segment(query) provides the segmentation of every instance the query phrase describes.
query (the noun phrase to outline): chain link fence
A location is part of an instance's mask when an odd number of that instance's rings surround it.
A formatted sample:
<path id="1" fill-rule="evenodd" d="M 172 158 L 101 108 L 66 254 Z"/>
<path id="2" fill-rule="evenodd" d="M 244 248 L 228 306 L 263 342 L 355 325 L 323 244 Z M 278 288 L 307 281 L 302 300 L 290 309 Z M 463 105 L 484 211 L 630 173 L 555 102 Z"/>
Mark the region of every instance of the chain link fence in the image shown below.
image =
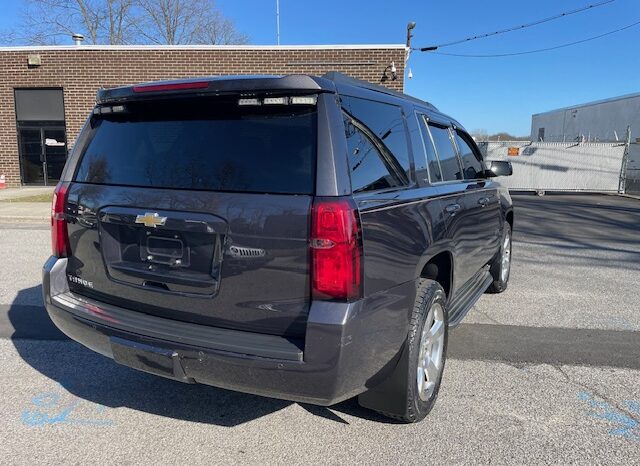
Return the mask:
<path id="1" fill-rule="evenodd" d="M 638 178 L 631 180 L 629 172 L 635 171 L 640 178 L 640 167 L 634 163 L 637 158 L 640 166 L 640 153 L 625 156 L 627 143 L 542 142 L 513 141 L 498 141 L 494 142 L 482 142 L 478 144 L 488 161 L 495 160 L 509 160 L 513 166 L 513 175 L 500 181 L 512 190 L 533 191 L 573 191 L 619 193 L 624 185 L 629 191 L 640 188 Z"/>
<path id="2" fill-rule="evenodd" d="M 629 152 L 625 176 L 625 193 L 630 194 L 640 195 L 640 143 L 634 143 L 629 145 Z"/>

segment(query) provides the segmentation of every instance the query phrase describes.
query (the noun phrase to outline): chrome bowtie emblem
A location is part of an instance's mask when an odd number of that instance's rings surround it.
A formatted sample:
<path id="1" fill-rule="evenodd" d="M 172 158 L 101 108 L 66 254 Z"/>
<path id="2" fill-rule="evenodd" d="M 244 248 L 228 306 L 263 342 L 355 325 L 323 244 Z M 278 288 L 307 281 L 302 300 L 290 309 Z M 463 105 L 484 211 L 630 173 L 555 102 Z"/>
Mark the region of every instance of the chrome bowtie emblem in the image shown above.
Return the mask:
<path id="1" fill-rule="evenodd" d="M 151 227 L 155 228 L 158 226 L 162 226 L 166 224 L 167 217 L 162 217 L 157 213 L 150 213 L 148 212 L 143 215 L 136 215 L 135 223 L 144 225 L 147 227 Z"/>

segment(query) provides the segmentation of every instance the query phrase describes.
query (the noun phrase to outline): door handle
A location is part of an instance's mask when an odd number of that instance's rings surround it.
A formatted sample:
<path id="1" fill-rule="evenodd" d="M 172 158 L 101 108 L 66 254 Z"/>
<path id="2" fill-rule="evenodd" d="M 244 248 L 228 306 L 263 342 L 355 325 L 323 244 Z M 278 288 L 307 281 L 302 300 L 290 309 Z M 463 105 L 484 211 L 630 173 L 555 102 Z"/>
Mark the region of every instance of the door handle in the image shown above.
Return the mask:
<path id="1" fill-rule="evenodd" d="M 483 197 L 478 200 L 478 203 L 483 207 L 487 206 L 489 204 L 490 200 L 488 197 Z"/>
<path id="2" fill-rule="evenodd" d="M 447 212 L 453 215 L 461 209 L 461 207 L 459 204 L 455 203 L 453 204 L 447 205 L 445 209 L 446 211 Z"/>

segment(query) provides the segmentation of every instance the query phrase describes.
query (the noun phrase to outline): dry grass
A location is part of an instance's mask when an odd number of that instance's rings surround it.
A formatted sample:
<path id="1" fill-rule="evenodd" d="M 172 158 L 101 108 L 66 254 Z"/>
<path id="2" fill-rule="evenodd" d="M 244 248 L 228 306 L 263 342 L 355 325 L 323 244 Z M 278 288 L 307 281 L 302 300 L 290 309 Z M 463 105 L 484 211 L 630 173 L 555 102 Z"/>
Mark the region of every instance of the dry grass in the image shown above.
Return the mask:
<path id="1" fill-rule="evenodd" d="M 51 203 L 53 194 L 52 192 L 50 193 L 46 193 L 35 195 L 23 197 L 11 198 L 13 199 L 0 200 L 0 202 L 44 202 Z"/>

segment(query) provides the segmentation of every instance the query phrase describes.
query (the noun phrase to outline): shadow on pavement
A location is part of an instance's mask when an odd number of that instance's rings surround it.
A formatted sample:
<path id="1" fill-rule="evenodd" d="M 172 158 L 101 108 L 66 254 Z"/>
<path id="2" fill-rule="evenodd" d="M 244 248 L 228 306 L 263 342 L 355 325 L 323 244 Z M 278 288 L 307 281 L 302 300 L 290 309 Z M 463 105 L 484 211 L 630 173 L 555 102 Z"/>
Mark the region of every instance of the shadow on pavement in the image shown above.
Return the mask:
<path id="1" fill-rule="evenodd" d="M 553 258 L 550 265 L 563 263 L 570 258 L 592 266 L 632 270 L 640 270 L 640 249 L 638 239 L 640 235 L 640 202 L 634 199 L 603 195 L 549 195 L 542 197 L 518 194 L 513 196 L 515 211 L 515 222 L 514 241 L 524 244 L 549 247 L 553 250 L 551 255 L 540 256 L 540 260 L 549 263 L 549 256 Z M 521 258 L 523 262 L 537 262 L 536 259 L 527 259 Z"/>
<path id="2" fill-rule="evenodd" d="M 189 385 L 140 372 L 117 364 L 113 361 L 69 340 L 57 330 L 42 307 L 20 305 L 22 297 L 41 291 L 39 286 L 21 291 L 8 312 L 9 326 L 13 326 L 12 341 L 23 360 L 46 377 L 58 383 L 72 394 L 82 399 L 112 408 L 124 407 L 153 414 L 192 422 L 207 423 L 231 427 L 274 413 L 292 404 L 292 402 L 240 393 L 203 385 Z M 595 366 L 640 369 L 640 357 L 639 332 L 627 330 L 604 330 L 463 323 L 451 332 L 448 357 L 458 360 L 497 361 L 515 365 L 539 364 Z M 329 408 L 303 404 L 299 405 L 311 414 L 340 423 L 349 424 L 339 413 L 385 423 L 395 423 L 395 421 L 360 407 L 354 398 Z"/>
<path id="3" fill-rule="evenodd" d="M 499 361 L 516 365 L 540 364 L 592 366 L 599 367 L 613 367 L 640 370 L 640 332 L 631 330 L 618 330 L 523 326 L 492 324 L 463 324 L 452 330 L 450 335 L 448 357 L 461 360 Z"/>
<path id="4" fill-rule="evenodd" d="M 46 377 L 56 382 L 76 397 L 111 408 L 123 407 L 180 420 L 231 427 L 274 413 L 292 404 L 292 402 L 246 394 L 203 385 L 186 384 L 137 371 L 121 365 L 70 340 L 55 327 L 42 306 L 26 305 L 21 303 L 32 302 L 35 294 L 41 297 L 41 286 L 21 290 L 7 312 L 8 321 L 0 323 L 1 337 L 10 337 L 14 346 L 23 360 Z M 338 413 L 343 413 L 381 422 L 395 422 L 360 407 L 354 398 L 329 408 L 303 404 L 299 405 L 311 414 L 341 423 L 348 424 Z"/>

